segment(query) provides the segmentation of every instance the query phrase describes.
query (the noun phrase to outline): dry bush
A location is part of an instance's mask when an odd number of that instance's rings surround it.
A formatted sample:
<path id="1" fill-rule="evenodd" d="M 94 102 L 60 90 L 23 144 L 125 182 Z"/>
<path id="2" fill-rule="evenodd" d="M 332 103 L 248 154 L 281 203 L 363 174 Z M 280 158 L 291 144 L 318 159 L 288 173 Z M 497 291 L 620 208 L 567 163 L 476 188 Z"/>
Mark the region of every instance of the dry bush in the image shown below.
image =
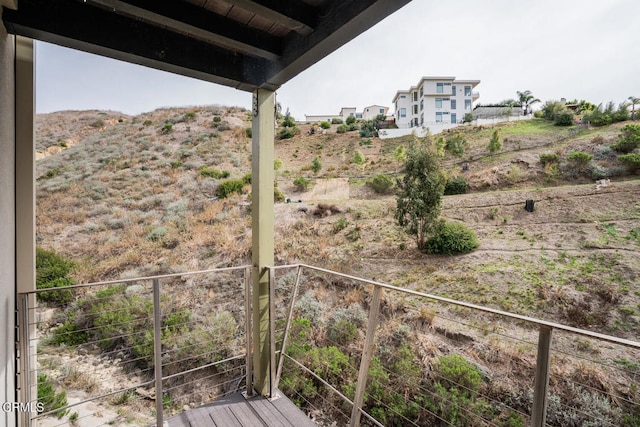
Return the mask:
<path id="1" fill-rule="evenodd" d="M 333 214 L 342 212 L 337 206 L 332 204 L 332 205 L 321 203 L 319 203 L 316 207 L 313 212 L 312 212 L 314 216 L 321 217 L 327 217 Z"/>

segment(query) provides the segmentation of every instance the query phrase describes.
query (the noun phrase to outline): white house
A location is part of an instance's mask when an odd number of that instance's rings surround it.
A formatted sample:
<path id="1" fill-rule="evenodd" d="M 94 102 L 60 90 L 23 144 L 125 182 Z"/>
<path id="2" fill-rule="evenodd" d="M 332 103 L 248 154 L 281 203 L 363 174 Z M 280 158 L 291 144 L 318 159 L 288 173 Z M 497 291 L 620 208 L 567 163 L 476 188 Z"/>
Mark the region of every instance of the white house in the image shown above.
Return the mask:
<path id="1" fill-rule="evenodd" d="M 373 105 L 365 107 L 361 113 L 357 111 L 356 107 L 342 107 L 339 114 L 335 115 L 305 115 L 305 122 L 311 122 L 330 121 L 333 119 L 340 119 L 344 121 L 350 116 L 359 119 L 370 120 L 381 114 L 386 115 L 389 109 L 389 107 L 378 105 Z"/>
<path id="2" fill-rule="evenodd" d="M 473 102 L 479 98 L 479 94 L 472 90 L 479 84 L 481 80 L 459 80 L 451 76 L 427 76 L 421 78 L 417 85 L 405 90 L 398 91 L 393 100 L 395 107 L 395 117 L 397 128 L 432 127 L 450 127 L 463 122 L 464 114 L 472 112 Z"/>

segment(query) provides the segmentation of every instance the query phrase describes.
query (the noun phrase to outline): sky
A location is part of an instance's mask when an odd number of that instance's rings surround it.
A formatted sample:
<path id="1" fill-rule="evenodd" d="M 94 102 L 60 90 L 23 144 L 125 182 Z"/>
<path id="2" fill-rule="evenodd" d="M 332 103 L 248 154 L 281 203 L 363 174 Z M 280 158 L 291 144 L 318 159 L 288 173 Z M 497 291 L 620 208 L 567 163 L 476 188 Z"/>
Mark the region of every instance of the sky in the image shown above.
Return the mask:
<path id="1" fill-rule="evenodd" d="M 480 95 L 478 102 L 487 104 L 517 97 L 516 91 L 530 90 L 540 101 L 584 99 L 595 104 L 613 102 L 619 104 L 631 96 L 640 97 L 640 0 L 458 0 L 454 1 L 413 0 L 412 2 L 300 74 L 277 90 L 275 99 L 298 120 L 304 120 L 305 115 L 338 114 L 342 107 L 355 107 L 360 111 L 368 105 L 385 105 L 393 112 L 392 100 L 398 90 L 405 90 L 417 84 L 422 76 L 449 76 L 482 81 L 475 89 Z M 212 105 L 251 107 L 251 93 L 97 56 L 41 42 L 36 42 L 36 109 L 38 113 L 66 110 L 112 110 L 134 115 L 164 107 Z"/>

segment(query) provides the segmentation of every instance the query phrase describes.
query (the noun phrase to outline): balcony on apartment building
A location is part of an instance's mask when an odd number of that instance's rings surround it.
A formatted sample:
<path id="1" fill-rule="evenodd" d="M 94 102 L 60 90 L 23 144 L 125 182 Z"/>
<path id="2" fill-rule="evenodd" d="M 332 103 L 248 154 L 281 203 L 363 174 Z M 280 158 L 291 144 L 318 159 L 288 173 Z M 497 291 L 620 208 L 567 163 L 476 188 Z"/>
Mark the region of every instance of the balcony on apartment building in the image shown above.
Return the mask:
<path id="1" fill-rule="evenodd" d="M 20 294 L 18 307 L 19 391 L 23 403 L 41 412 L 23 413 L 22 425 L 166 425 L 170 426 L 337 425 L 390 425 L 557 426 L 570 420 L 606 426 L 620 425 L 621 420 L 637 420 L 640 413 L 637 390 L 640 343 L 425 293 L 408 283 L 403 288 L 299 263 L 268 268 L 268 323 L 253 325 L 251 266 L 244 266 L 102 282 Z M 265 374 L 269 381 L 266 397 L 254 392 L 254 359 L 267 354 Z M 268 335 L 266 348 L 256 349 L 251 337 L 257 332 Z M 611 378 L 620 386 L 613 390 L 602 379 Z M 570 400 L 561 400 L 559 396 L 575 396 Z"/>

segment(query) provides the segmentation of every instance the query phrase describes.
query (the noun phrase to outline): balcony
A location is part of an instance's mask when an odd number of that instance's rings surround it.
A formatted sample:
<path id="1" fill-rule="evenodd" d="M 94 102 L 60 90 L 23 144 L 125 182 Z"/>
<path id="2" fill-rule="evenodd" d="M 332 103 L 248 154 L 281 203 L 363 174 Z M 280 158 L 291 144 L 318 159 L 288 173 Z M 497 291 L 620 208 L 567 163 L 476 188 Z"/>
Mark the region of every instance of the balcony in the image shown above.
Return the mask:
<path id="1" fill-rule="evenodd" d="M 640 343 L 462 302 L 302 264 L 267 268 L 269 283 L 268 325 L 252 325 L 251 267 L 245 266 L 88 284 L 20 294 L 18 311 L 19 401 L 36 411 L 23 413 L 23 425 L 135 425 L 232 425 L 255 425 L 256 416 L 268 425 L 338 425 L 565 426 L 597 421 L 601 426 L 617 426 L 640 417 L 639 378 Z M 268 334 L 268 357 L 269 399 L 254 395 L 252 358 L 259 353 L 250 340 L 256 329 Z M 35 301 L 52 299 L 65 302 L 54 309 Z"/>

